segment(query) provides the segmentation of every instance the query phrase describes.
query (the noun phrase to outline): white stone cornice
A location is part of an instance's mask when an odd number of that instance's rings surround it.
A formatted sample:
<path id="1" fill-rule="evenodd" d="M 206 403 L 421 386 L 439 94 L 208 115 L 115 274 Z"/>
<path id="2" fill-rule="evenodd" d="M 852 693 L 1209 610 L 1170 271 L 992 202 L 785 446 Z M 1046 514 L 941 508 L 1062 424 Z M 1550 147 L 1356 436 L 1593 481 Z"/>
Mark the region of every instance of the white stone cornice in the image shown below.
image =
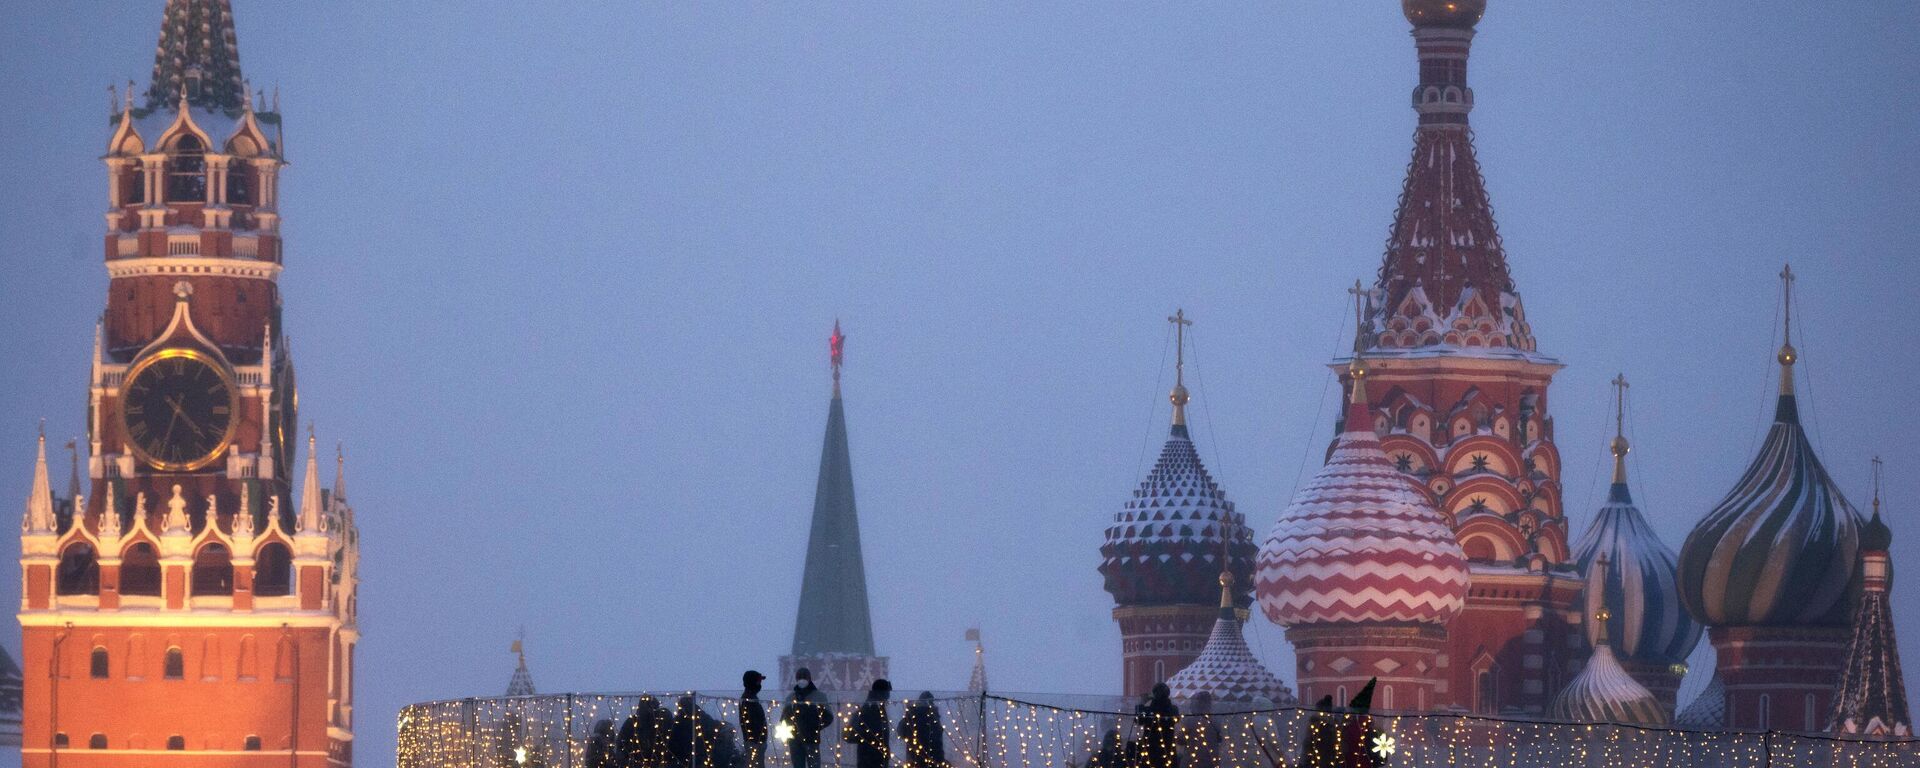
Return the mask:
<path id="1" fill-rule="evenodd" d="M 234 259 L 191 257 L 150 257 L 112 260 L 107 263 L 110 279 L 158 275 L 207 275 L 276 280 L 284 268 L 280 265 L 270 262 L 247 259 Z"/>
<path id="2" fill-rule="evenodd" d="M 284 624 L 301 629 L 335 629 L 340 622 L 327 611 L 286 611 L 265 612 L 258 609 L 252 613 L 224 609 L 180 610 L 131 609 L 124 606 L 119 612 L 107 613 L 84 607 L 73 610 L 22 611 L 17 617 L 22 627 L 61 627 L 70 622 L 77 628 L 135 628 L 156 626 L 181 627 L 277 628 Z"/>

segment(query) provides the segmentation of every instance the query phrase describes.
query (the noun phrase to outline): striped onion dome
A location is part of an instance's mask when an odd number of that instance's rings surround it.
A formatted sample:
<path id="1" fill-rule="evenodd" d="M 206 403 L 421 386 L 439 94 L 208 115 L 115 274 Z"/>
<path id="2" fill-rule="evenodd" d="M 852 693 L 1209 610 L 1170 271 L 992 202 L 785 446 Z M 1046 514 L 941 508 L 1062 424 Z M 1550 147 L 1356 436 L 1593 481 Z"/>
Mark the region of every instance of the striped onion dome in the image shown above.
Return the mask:
<path id="1" fill-rule="evenodd" d="M 1757 456 L 1725 498 L 1694 527 L 1683 544 L 1679 560 L 1679 594 L 1688 611 L 1702 623 L 1717 626 L 1835 626 L 1847 624 L 1859 553 L 1860 517 L 1837 488 L 1813 450 L 1799 421 L 1791 377 L 1792 347 L 1782 351 L 1782 382 L 1774 422 Z"/>
<path id="2" fill-rule="evenodd" d="M 1106 529 L 1100 568 L 1106 589 L 1118 605 L 1210 604 L 1217 597 L 1223 535 L 1237 584 L 1250 584 L 1254 553 L 1253 533 L 1203 465 L 1184 423 L 1175 424 L 1153 469 Z M 1234 595 L 1237 607 L 1251 605 L 1249 590 L 1242 588 Z"/>
<path id="3" fill-rule="evenodd" d="M 1268 618 L 1282 626 L 1363 622 L 1445 625 L 1463 610 L 1469 579 L 1466 560 L 1447 521 L 1383 452 L 1366 409 L 1363 384 L 1357 383 L 1349 414 L 1327 463 L 1298 493 L 1276 522 L 1260 551 L 1255 588 L 1261 608 Z"/>
<path id="4" fill-rule="evenodd" d="M 1600 606 L 1589 614 L 1588 621 L 1594 648 L 1584 668 L 1549 704 L 1548 715 L 1556 719 L 1578 722 L 1598 722 L 1653 726 L 1666 725 L 1667 717 L 1664 707 L 1654 695 L 1627 673 L 1613 654 L 1609 632 L 1611 616 L 1606 604 L 1613 595 L 1603 580 L 1598 600 Z M 1612 572 L 1609 556 L 1602 554 L 1595 557 L 1594 570 Z M 1617 439 L 1615 456 L 1623 460 L 1625 453 L 1625 440 Z M 1594 571 L 1588 571 L 1589 583 L 1593 583 Z"/>
<path id="5" fill-rule="evenodd" d="M 1222 573 L 1222 606 L 1210 636 L 1199 656 L 1167 681 L 1172 697 L 1184 702 L 1203 692 L 1211 695 L 1216 702 L 1249 705 L 1259 702 L 1265 705 L 1290 705 L 1296 702 L 1292 690 L 1262 664 L 1251 652 L 1244 638 L 1243 625 L 1231 602 L 1233 579 Z"/>
<path id="6" fill-rule="evenodd" d="M 1579 570 L 1593 585 L 1597 577 L 1605 579 L 1604 587 L 1588 603 L 1590 610 L 1604 607 L 1611 617 L 1606 623 L 1607 636 L 1615 639 L 1620 655 L 1628 660 L 1664 666 L 1684 663 L 1697 644 L 1703 627 L 1681 606 L 1678 596 L 1675 554 L 1661 540 L 1634 503 L 1627 485 L 1624 460 L 1628 447 L 1624 437 L 1616 436 L 1613 445 L 1615 472 L 1607 501 L 1572 551 Z M 1597 573 L 1593 566 L 1602 557 L 1608 565 L 1603 573 Z"/>
<path id="7" fill-rule="evenodd" d="M 1664 726 L 1668 720 L 1664 708 L 1651 692 L 1631 677 L 1618 662 L 1609 645 L 1599 644 L 1594 649 L 1585 667 L 1551 702 L 1548 709 L 1548 717 L 1572 722 L 1609 723 L 1650 726 Z"/>

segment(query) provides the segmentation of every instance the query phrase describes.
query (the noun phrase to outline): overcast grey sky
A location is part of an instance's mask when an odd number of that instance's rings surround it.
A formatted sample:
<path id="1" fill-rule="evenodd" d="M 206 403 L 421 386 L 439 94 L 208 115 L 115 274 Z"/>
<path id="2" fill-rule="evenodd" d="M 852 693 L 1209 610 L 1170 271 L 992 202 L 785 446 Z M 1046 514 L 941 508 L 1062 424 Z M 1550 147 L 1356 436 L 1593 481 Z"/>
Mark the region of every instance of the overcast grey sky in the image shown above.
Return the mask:
<path id="1" fill-rule="evenodd" d="M 343 438 L 364 542 L 359 753 L 374 765 L 391 755 L 394 712 L 406 702 L 500 692 L 512 668 L 506 645 L 522 623 L 542 690 L 727 687 L 747 665 L 770 670 L 789 641 L 828 391 L 825 338 L 836 316 L 849 334 L 844 386 L 878 642 L 901 689 L 962 687 L 971 661 L 963 629 L 983 625 L 994 686 L 1017 691 L 1110 692 L 1118 688 L 1118 638 L 1096 570 L 1101 532 L 1165 435 L 1166 315 L 1181 306 L 1198 321 L 1194 425 L 1204 459 L 1263 535 L 1329 438 L 1333 392 L 1324 363 L 1341 347 L 1347 284 L 1376 270 L 1410 147 L 1414 50 L 1392 0 L 1193 4 L 440 2 L 235 3 L 243 68 L 256 85 L 279 89 L 286 125 L 284 294 L 304 407 L 326 445 Z M 1541 348 L 1569 363 L 1551 393 L 1575 534 L 1602 501 L 1612 375 L 1631 377 L 1634 494 L 1672 547 L 1736 479 L 1771 413 L 1778 268 L 1790 258 L 1800 274 L 1802 389 L 1814 442 L 1849 495 L 1864 509 L 1869 456 L 1885 456 L 1896 559 L 1920 550 L 1920 417 L 1908 398 L 1920 369 L 1912 337 L 1920 202 L 1920 5 L 1892 2 L 1493 2 L 1474 49 L 1475 127 L 1492 199 Z M 5 1 L 0 30 L 0 285 L 0 501 L 25 498 L 37 418 L 58 438 L 83 430 L 87 356 L 107 277 L 100 263 L 108 84 L 148 78 L 160 0 Z M 1895 596 L 1909 659 L 1920 659 L 1920 590 L 1905 567 Z M 1250 641 L 1291 683 L 1293 670 L 1280 630 L 1257 619 Z"/>

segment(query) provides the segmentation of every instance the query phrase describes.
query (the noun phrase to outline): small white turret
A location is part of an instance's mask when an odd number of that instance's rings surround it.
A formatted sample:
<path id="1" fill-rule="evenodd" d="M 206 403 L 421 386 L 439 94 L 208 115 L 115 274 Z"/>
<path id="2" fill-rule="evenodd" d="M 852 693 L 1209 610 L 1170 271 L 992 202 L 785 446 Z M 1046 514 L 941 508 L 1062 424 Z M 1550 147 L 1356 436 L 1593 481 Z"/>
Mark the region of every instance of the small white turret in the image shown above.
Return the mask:
<path id="1" fill-rule="evenodd" d="M 30 493 L 26 504 L 23 531 L 28 534 L 52 534 L 57 526 L 46 458 L 44 428 L 38 439 L 37 455 Z"/>
<path id="2" fill-rule="evenodd" d="M 310 426 L 307 457 L 298 512 L 299 518 L 297 533 L 318 533 L 324 531 L 324 503 L 320 487 L 316 456 L 316 441 Z"/>

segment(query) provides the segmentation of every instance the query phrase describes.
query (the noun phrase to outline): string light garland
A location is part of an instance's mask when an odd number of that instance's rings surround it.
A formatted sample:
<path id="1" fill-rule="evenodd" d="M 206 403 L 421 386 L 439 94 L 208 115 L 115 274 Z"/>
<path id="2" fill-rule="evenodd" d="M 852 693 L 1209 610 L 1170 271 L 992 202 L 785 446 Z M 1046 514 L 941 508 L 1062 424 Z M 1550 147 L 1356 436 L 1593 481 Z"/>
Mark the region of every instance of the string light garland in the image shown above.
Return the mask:
<path id="1" fill-rule="evenodd" d="M 1183 716 L 1182 721 L 1205 718 L 1208 758 L 1193 760 L 1195 743 L 1180 742 L 1180 768 L 1249 768 L 1302 767 L 1303 742 L 1316 715 L 1341 730 L 1356 717 L 1367 717 L 1376 734 L 1366 745 L 1375 764 L 1397 766 L 1479 766 L 1485 768 L 1765 768 L 1771 766 L 1821 766 L 1831 768 L 1920 768 L 1920 739 L 1882 740 L 1784 732 L 1702 731 L 1596 723 L 1561 723 L 1445 713 L 1358 715 L 1293 707 L 1237 711 L 1220 704 L 1212 714 Z M 399 712 L 397 768 L 629 768 L 740 768 L 737 697 L 729 692 L 682 692 L 646 694 L 566 694 L 464 699 L 410 705 Z M 1128 760 L 1104 765 L 1099 754 L 1110 732 L 1122 746 L 1139 738 L 1130 701 L 1097 696 L 1029 696 L 1019 699 L 983 694 L 944 694 L 934 698 L 950 768 L 1164 768 Z M 667 721 L 625 762 L 613 761 L 622 727 L 648 700 Z M 842 739 L 839 725 L 852 719 L 861 701 L 851 696 L 831 701 L 837 724 L 822 735 L 821 763 L 852 766 L 854 747 Z M 791 768 L 786 748 L 768 749 L 767 765 Z M 890 722 L 898 722 L 909 699 L 887 701 Z M 770 722 L 777 722 L 783 700 L 765 700 Z M 695 710 L 675 719 L 676 703 L 688 697 Z M 906 766 L 907 749 L 894 749 L 895 765 Z"/>

